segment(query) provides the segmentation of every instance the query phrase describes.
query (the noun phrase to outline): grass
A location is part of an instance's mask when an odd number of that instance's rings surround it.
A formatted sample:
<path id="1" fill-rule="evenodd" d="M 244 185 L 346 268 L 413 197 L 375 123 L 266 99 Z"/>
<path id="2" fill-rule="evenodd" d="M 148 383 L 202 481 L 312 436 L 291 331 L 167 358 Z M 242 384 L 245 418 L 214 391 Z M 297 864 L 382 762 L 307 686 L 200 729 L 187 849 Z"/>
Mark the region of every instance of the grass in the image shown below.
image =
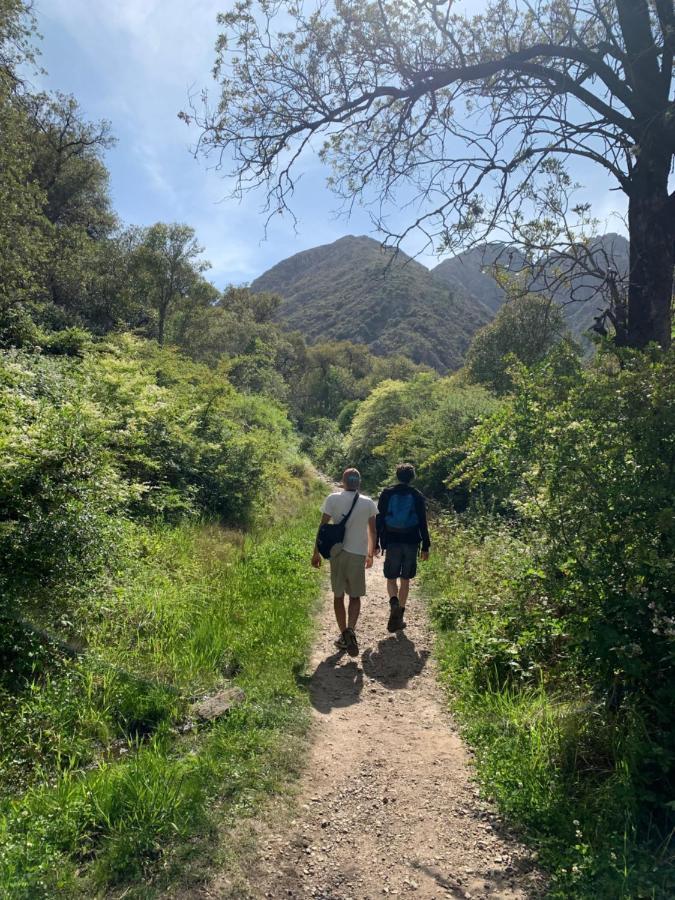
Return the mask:
<path id="1" fill-rule="evenodd" d="M 616 717 L 594 698 L 591 688 L 577 680 L 566 659 L 560 625 L 541 603 L 530 608 L 517 587 L 538 575 L 531 570 L 531 552 L 526 540 L 505 525 L 486 520 L 465 524 L 450 518 L 437 529 L 432 557 L 424 572 L 422 584 L 438 634 L 437 648 L 443 677 L 465 737 L 475 751 L 477 774 L 487 795 L 494 799 L 503 815 L 537 848 L 543 866 L 550 874 L 550 898 L 583 900 L 675 897 L 675 860 L 669 834 L 659 833 L 643 805 L 637 773 L 639 757 L 645 738 L 638 713 Z"/>
<path id="2" fill-rule="evenodd" d="M 296 679 L 305 665 L 319 583 L 307 560 L 316 522 L 316 502 L 311 490 L 291 521 L 247 537 L 207 524 L 134 530 L 130 544 L 135 551 L 105 590 L 81 604 L 76 631 L 89 642 L 86 654 L 72 659 L 30 633 L 17 631 L 3 651 L 14 660 L 0 684 L 0 897 L 19 898 L 98 896 L 121 884 L 125 897 L 159 897 L 173 881 L 203 875 L 203 851 L 212 850 L 219 823 L 251 810 L 260 799 L 279 789 L 297 764 L 297 743 L 307 720 L 307 700 Z M 190 702 L 229 683 L 244 688 L 245 702 L 208 728 L 190 724 Z"/>

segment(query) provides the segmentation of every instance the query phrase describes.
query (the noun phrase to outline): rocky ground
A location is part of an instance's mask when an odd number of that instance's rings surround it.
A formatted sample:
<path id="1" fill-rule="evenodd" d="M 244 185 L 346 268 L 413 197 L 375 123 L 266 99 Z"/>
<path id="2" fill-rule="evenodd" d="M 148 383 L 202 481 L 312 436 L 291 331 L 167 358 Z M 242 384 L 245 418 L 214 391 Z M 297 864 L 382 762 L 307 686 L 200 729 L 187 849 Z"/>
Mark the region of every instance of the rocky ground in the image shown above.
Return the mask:
<path id="1" fill-rule="evenodd" d="M 312 660 L 310 690 L 315 719 L 312 744 L 297 800 L 287 814 L 257 828 L 256 849 L 244 882 L 234 891 L 224 875 L 192 895 L 207 898 L 315 898 L 322 900 L 371 900 L 412 895 L 421 900 L 497 898 L 508 900 L 543 896 L 543 880 L 527 849 L 501 828 L 499 819 L 481 798 L 472 780 L 471 760 L 448 714 L 446 701 L 437 681 L 432 658 L 432 637 L 421 602 L 413 596 L 409 602 L 408 629 L 395 635 L 387 634 L 388 601 L 379 560 L 368 576 L 368 594 L 357 629 L 361 654 L 355 660 L 333 648 L 336 630 L 330 596 L 326 598 Z"/>

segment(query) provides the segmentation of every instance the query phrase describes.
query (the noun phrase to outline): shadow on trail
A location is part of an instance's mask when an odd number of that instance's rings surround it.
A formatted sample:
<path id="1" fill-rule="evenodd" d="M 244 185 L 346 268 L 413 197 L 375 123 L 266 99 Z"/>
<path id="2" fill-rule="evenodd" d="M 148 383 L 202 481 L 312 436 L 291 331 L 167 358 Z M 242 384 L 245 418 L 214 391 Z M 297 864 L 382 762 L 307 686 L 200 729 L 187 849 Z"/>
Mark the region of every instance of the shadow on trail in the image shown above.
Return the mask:
<path id="1" fill-rule="evenodd" d="M 410 868 L 424 873 L 431 878 L 442 888 L 447 892 L 447 896 L 461 900 L 467 896 L 467 887 L 473 891 L 487 888 L 486 882 L 491 885 L 489 889 L 495 895 L 502 896 L 502 891 L 508 891 L 510 897 L 515 885 L 516 879 L 532 871 L 534 866 L 530 858 L 519 858 L 512 861 L 510 875 L 495 867 L 489 868 L 482 872 L 476 873 L 469 879 L 464 875 L 462 883 L 450 875 L 445 875 L 435 866 L 413 861 Z M 532 885 L 525 895 L 532 900 L 543 900 L 543 895 L 537 885 Z M 520 889 L 523 890 L 524 885 L 520 884 Z"/>
<path id="2" fill-rule="evenodd" d="M 405 687 L 410 679 L 420 674 L 424 668 L 430 655 L 428 650 L 417 651 L 413 642 L 401 631 L 390 637 L 379 641 L 376 648 L 364 650 L 361 660 L 364 672 L 371 678 L 376 680 L 389 689 L 400 689 Z"/>
<path id="3" fill-rule="evenodd" d="M 329 713 L 332 709 L 347 707 L 358 702 L 363 688 L 363 672 L 355 660 L 339 666 L 340 660 L 345 656 L 344 652 L 340 651 L 326 658 L 319 664 L 309 680 L 309 693 L 310 701 L 316 710 L 324 714 Z"/>

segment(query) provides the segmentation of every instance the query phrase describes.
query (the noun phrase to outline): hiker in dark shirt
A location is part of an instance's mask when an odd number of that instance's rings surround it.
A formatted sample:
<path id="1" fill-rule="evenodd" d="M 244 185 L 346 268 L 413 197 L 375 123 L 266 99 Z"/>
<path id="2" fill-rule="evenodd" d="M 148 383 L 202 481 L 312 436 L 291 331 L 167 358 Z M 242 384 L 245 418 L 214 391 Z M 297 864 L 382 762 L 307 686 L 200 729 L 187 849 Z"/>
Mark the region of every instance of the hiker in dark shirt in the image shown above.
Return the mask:
<path id="1" fill-rule="evenodd" d="M 387 628 L 390 633 L 405 628 L 404 615 L 411 580 L 416 574 L 418 552 L 421 544 L 420 558 L 426 562 L 429 555 L 430 541 L 427 523 L 425 497 L 411 485 L 416 473 L 413 464 L 403 463 L 396 467 L 397 484 L 382 491 L 378 501 L 377 532 L 378 544 L 385 552 L 384 570 L 390 602 L 390 614 Z"/>

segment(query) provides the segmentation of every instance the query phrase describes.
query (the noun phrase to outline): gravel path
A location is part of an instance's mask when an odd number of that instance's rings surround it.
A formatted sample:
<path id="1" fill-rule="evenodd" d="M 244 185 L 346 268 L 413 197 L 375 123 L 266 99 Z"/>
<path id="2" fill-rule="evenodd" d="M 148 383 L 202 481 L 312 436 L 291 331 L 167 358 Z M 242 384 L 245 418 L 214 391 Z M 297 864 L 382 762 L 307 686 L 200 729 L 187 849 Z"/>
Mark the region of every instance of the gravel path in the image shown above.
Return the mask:
<path id="1" fill-rule="evenodd" d="M 408 895 L 425 900 L 445 898 L 532 898 L 540 896 L 542 880 L 526 848 L 501 831 L 498 819 L 480 798 L 472 781 L 470 759 L 447 712 L 431 658 L 432 638 L 422 605 L 413 594 L 408 606 L 408 629 L 396 635 L 387 634 L 388 601 L 380 560 L 368 574 L 368 591 L 357 630 L 361 654 L 355 660 L 333 648 L 336 633 L 331 597 L 326 596 L 311 666 L 310 694 L 315 715 L 313 739 L 297 802 L 289 820 L 258 832 L 258 853 L 247 878 L 247 889 L 236 895 L 257 898 L 316 898 L 320 900 L 367 900 Z M 228 897 L 222 882 L 201 896 Z"/>

